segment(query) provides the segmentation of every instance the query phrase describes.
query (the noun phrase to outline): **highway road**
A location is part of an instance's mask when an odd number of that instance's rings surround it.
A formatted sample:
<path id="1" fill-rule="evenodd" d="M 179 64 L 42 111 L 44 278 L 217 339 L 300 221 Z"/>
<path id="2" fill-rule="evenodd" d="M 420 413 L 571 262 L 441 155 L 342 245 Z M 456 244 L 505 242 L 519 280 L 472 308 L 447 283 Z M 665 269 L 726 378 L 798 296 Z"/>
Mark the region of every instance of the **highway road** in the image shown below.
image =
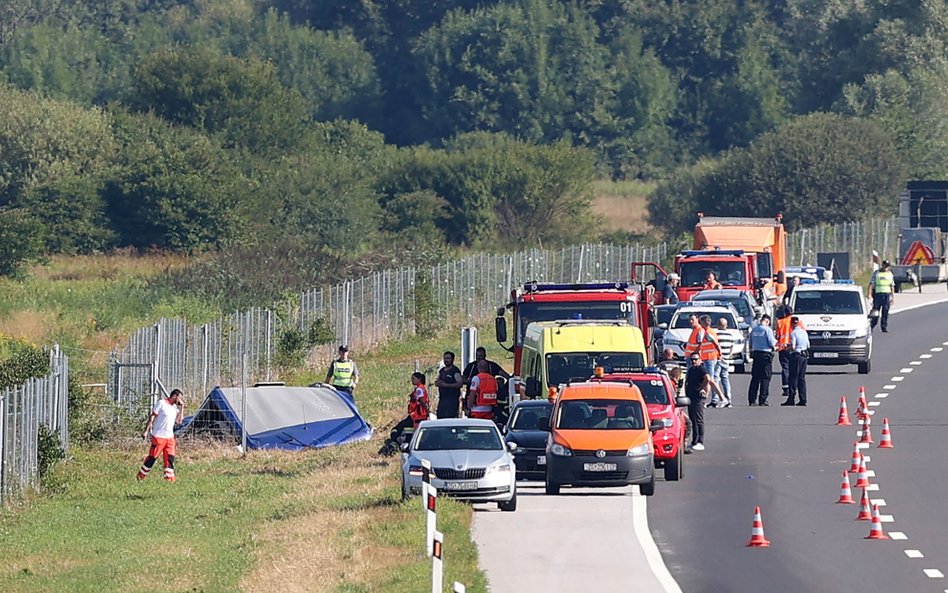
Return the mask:
<path id="1" fill-rule="evenodd" d="M 948 299 L 944 286 L 926 287 L 925 294 L 898 294 L 897 309 L 906 309 L 892 317 L 889 334 L 874 334 L 873 373 L 859 376 L 853 367 L 810 367 L 808 407 L 780 407 L 779 376 L 772 383 L 771 407 L 748 407 L 746 401 L 747 376 L 732 375 L 735 408 L 707 411 L 706 451 L 687 456 L 684 481 L 657 484 L 655 497 L 640 497 L 633 486 L 625 490 L 582 490 L 555 497 L 544 496 L 541 485 L 523 487 L 517 513 L 500 513 L 478 508 L 473 531 L 493 593 L 570 592 L 593 586 L 594 591 L 775 592 L 948 592 L 948 459 L 943 453 L 948 436 L 948 303 L 917 306 Z M 868 468 L 873 472 L 871 498 L 879 504 L 889 541 L 868 541 L 869 522 L 855 520 L 859 505 L 838 505 L 842 471 L 849 468 L 857 427 L 835 427 L 841 394 L 847 397 L 851 416 L 862 385 L 874 412 Z M 747 548 L 754 508 L 760 505 L 769 548 Z M 883 417 L 889 418 L 895 449 L 877 449 Z"/>

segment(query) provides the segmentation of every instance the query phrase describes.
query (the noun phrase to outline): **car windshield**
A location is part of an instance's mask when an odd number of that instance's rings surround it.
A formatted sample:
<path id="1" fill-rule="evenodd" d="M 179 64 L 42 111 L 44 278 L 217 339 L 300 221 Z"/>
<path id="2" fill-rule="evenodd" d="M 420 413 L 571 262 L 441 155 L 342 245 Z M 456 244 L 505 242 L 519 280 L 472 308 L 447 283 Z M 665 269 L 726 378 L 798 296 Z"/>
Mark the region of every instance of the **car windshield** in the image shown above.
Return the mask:
<path id="1" fill-rule="evenodd" d="M 624 300 L 613 301 L 527 302 L 518 304 L 517 335 L 517 343 L 522 345 L 527 325 L 532 322 L 580 319 L 589 320 L 623 320 L 633 325 L 637 325 L 637 321 L 634 303 Z"/>
<path id="2" fill-rule="evenodd" d="M 750 307 L 745 299 L 737 295 L 728 297 L 714 296 L 703 297 L 700 293 L 692 300 L 704 300 L 723 301 L 733 306 L 741 317 L 749 317 L 752 315 Z"/>
<path id="3" fill-rule="evenodd" d="M 578 381 L 586 380 L 594 374 L 596 367 L 602 367 L 605 373 L 624 372 L 634 369 L 642 369 L 645 365 L 643 353 L 633 352 L 605 352 L 603 353 L 560 353 L 547 355 L 547 368 L 548 386 L 556 386 L 573 380 Z"/>
<path id="4" fill-rule="evenodd" d="M 794 299 L 793 310 L 795 314 L 863 314 L 861 295 L 855 291 L 829 290 L 825 291 L 809 290 L 798 288 L 794 292 Z"/>
<path id="5" fill-rule="evenodd" d="M 513 416 L 510 422 L 510 428 L 516 430 L 538 430 L 538 422 L 542 417 L 548 420 L 552 410 L 552 404 L 541 406 L 522 406 L 515 408 Z"/>
<path id="6" fill-rule="evenodd" d="M 656 323 L 659 324 L 665 323 L 669 323 L 677 307 L 672 306 L 670 307 L 657 307 Z"/>
<path id="7" fill-rule="evenodd" d="M 639 389 L 647 403 L 665 405 L 669 404 L 669 400 L 665 384 L 663 380 L 655 378 L 647 379 L 634 379 L 633 382 Z"/>
<path id="8" fill-rule="evenodd" d="M 488 426 L 433 426 L 421 428 L 417 437 L 415 450 L 500 450 L 504 448 L 499 434 L 497 430 Z"/>
<path id="9" fill-rule="evenodd" d="M 713 272 L 718 282 L 725 286 L 740 286 L 745 285 L 745 267 L 743 261 L 699 261 L 687 262 L 681 264 L 679 271 L 682 286 L 703 286 L 709 272 Z"/>
<path id="10" fill-rule="evenodd" d="M 558 409 L 555 425 L 556 428 L 574 430 L 602 430 L 643 429 L 645 425 L 643 411 L 640 402 L 633 400 L 592 399 L 594 400 L 566 400 L 561 402 Z"/>
<path id="11" fill-rule="evenodd" d="M 727 319 L 728 329 L 734 329 L 738 327 L 733 314 L 729 312 L 710 312 L 698 311 L 693 313 L 687 312 L 680 312 L 674 320 L 672 327 L 674 329 L 681 329 L 690 328 L 690 317 L 695 316 L 700 317 L 708 314 L 711 318 L 711 327 L 716 328 L 721 318 Z"/>

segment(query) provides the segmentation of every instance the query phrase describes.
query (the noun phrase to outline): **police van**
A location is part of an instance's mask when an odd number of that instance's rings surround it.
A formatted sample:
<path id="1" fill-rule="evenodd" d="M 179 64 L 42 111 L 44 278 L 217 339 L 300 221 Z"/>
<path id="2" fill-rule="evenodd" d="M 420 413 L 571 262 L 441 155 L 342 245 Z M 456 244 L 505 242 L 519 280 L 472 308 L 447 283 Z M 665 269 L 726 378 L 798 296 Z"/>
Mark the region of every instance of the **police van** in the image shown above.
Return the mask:
<path id="1" fill-rule="evenodd" d="M 802 283 L 794 289 L 790 303 L 794 315 L 800 319 L 807 331 L 810 342 L 808 365 L 841 365 L 856 364 L 859 374 L 868 374 L 871 369 L 872 336 L 869 315 L 870 308 L 860 287 L 850 281 L 838 280 L 834 282 Z"/>

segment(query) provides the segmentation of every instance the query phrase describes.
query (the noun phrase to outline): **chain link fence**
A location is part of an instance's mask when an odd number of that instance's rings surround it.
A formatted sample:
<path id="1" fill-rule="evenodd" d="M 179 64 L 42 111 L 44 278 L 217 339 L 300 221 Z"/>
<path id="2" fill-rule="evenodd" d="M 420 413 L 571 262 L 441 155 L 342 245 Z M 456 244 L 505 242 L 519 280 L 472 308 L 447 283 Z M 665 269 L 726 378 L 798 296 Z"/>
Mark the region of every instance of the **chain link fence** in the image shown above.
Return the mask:
<path id="1" fill-rule="evenodd" d="M 50 373 L 46 377 L 30 380 L 20 386 L 0 391 L 0 507 L 38 485 L 41 449 L 40 436 L 41 425 L 58 436 L 59 442 L 64 451 L 68 451 L 69 434 L 68 419 L 68 359 L 56 344 L 50 352 Z"/>
<path id="2" fill-rule="evenodd" d="M 111 353 L 107 389 L 114 401 L 131 413 L 141 413 L 173 387 L 201 397 L 216 385 L 228 386 L 240 384 L 242 359 L 246 353 L 248 379 L 251 383 L 279 378 L 279 362 L 302 350 L 311 351 L 311 360 L 329 363 L 335 349 L 330 344 L 346 343 L 357 353 L 389 339 L 454 323 L 458 325 L 484 319 L 506 302 L 512 289 L 528 281 L 567 282 L 628 281 L 631 261 L 656 261 L 668 266 L 677 248 L 664 242 L 650 245 L 583 244 L 557 249 L 533 249 L 505 255 L 481 253 L 430 267 L 389 270 L 332 286 L 304 291 L 295 300 L 267 309 L 255 309 L 233 314 L 206 325 L 194 325 L 180 319 L 164 319 L 135 333 L 123 350 Z M 896 248 L 898 230 L 895 219 L 831 225 L 803 230 L 788 235 L 788 257 L 791 264 L 814 263 L 818 252 L 851 251 L 851 269 L 854 274 L 867 265 L 872 248 L 884 256 Z"/>

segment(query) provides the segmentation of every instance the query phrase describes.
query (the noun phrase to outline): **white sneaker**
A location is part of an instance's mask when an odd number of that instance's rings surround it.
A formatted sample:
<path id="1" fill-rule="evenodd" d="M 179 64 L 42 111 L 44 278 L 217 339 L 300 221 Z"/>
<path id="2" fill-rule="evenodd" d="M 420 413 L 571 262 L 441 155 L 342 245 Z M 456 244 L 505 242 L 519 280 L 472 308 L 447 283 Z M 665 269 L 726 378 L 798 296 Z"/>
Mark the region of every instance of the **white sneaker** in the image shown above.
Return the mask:
<path id="1" fill-rule="evenodd" d="M 701 451 L 705 450 L 704 444 L 700 443 L 695 443 L 697 444 L 693 445 L 692 449 L 697 451 Z"/>

